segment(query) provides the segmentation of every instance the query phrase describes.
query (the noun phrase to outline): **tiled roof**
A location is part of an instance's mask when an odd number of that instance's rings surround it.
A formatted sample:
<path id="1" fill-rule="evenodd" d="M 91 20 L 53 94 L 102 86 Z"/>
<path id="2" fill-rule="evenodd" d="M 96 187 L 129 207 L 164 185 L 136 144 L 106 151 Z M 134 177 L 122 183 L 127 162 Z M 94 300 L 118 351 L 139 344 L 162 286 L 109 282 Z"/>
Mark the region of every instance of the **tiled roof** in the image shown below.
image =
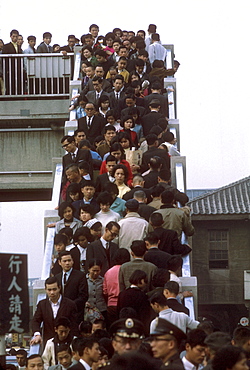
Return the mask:
<path id="1" fill-rule="evenodd" d="M 250 213 L 250 176 L 245 178 L 218 189 L 195 198 L 187 204 L 192 208 L 192 213 L 197 215 L 228 214 L 243 214 Z"/>

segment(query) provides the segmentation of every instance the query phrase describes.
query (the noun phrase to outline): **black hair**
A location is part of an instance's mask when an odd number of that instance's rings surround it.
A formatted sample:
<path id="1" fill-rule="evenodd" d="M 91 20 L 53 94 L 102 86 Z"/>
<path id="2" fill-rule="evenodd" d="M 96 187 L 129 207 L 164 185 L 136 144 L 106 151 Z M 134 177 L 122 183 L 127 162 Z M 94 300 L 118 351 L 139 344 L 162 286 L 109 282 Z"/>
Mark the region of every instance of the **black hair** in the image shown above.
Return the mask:
<path id="1" fill-rule="evenodd" d="M 150 130 L 150 134 L 154 134 L 158 136 L 159 135 L 163 132 L 162 128 L 160 126 L 154 125 Z"/>
<path id="2" fill-rule="evenodd" d="M 68 327 L 69 328 L 71 327 L 71 323 L 69 319 L 66 317 L 60 317 L 56 319 L 55 322 L 54 327 L 57 328 L 60 326 Z"/>
<path id="3" fill-rule="evenodd" d="M 46 285 L 49 285 L 57 283 L 57 285 L 60 289 L 61 286 L 55 276 L 51 277 L 50 277 L 45 280 L 45 288 L 46 290 Z"/>
<path id="4" fill-rule="evenodd" d="M 250 328 L 248 327 L 239 326 L 234 330 L 233 335 L 233 339 L 235 343 L 236 346 L 243 347 L 243 346 L 246 342 L 250 340 Z"/>
<path id="5" fill-rule="evenodd" d="M 116 195 L 120 194 L 119 193 L 119 191 L 117 185 L 113 183 L 107 183 L 105 184 L 104 185 L 103 190 L 106 191 L 108 191 L 110 193 L 114 193 Z"/>
<path id="6" fill-rule="evenodd" d="M 59 258 L 58 258 L 60 262 L 62 259 L 62 257 L 67 256 L 71 256 L 71 257 L 73 260 L 71 252 L 66 250 L 67 251 L 63 251 L 59 253 Z"/>
<path id="7" fill-rule="evenodd" d="M 232 369 L 237 362 L 246 357 L 244 350 L 242 348 L 230 345 L 229 345 L 222 347 L 215 355 L 212 361 L 212 366 L 213 370 L 223 370 Z"/>
<path id="8" fill-rule="evenodd" d="M 111 221 L 107 223 L 105 227 L 106 228 L 109 230 L 110 230 L 114 227 L 113 226 L 117 228 L 119 230 L 120 230 L 120 226 L 117 222 L 113 221 Z"/>
<path id="9" fill-rule="evenodd" d="M 165 283 L 170 279 L 170 272 L 168 270 L 161 268 L 159 268 L 154 275 L 152 279 L 152 283 L 154 287 L 164 287 Z"/>
<path id="10" fill-rule="evenodd" d="M 47 38 L 48 37 L 52 38 L 52 34 L 50 32 L 47 32 L 43 33 L 43 38 Z"/>
<path id="11" fill-rule="evenodd" d="M 89 141 L 90 140 L 84 139 L 80 141 L 78 145 L 78 148 L 81 149 L 84 147 L 92 148 L 91 147 L 91 145 Z"/>
<path id="12" fill-rule="evenodd" d="M 163 204 L 169 204 L 173 202 L 174 198 L 174 193 L 172 191 L 166 190 L 161 194 L 161 200 Z"/>
<path id="13" fill-rule="evenodd" d="M 36 37 L 32 35 L 30 36 L 28 36 L 27 39 L 28 42 L 34 40 L 32 41 L 36 41 Z"/>
<path id="14" fill-rule="evenodd" d="M 95 214 L 96 213 L 95 210 L 91 204 L 84 204 L 80 206 L 79 211 L 79 217 L 80 215 L 81 210 L 85 212 L 90 214 L 91 215 L 91 219 Z"/>
<path id="15" fill-rule="evenodd" d="M 129 145 L 130 149 L 131 149 L 133 145 L 130 134 L 128 132 L 124 131 L 120 131 L 117 135 L 118 142 L 120 143 L 122 139 L 130 140 L 129 141 Z"/>
<path id="16" fill-rule="evenodd" d="M 166 170 L 160 170 L 158 175 L 160 179 L 164 180 L 165 181 L 169 181 L 171 177 L 171 173 L 169 169 L 164 169 Z"/>
<path id="17" fill-rule="evenodd" d="M 163 223 L 164 222 L 162 214 L 158 212 L 155 212 L 151 214 L 149 219 L 151 224 L 156 227 L 160 227 Z M 152 195 L 153 197 L 153 194 Z"/>
<path id="18" fill-rule="evenodd" d="M 92 180 L 85 180 L 84 185 L 83 183 L 82 188 L 87 187 L 91 187 L 95 188 L 94 183 Z"/>
<path id="19" fill-rule="evenodd" d="M 112 177 L 116 176 L 115 175 L 116 170 L 121 169 L 123 169 L 125 177 L 124 182 L 126 182 L 128 178 L 128 170 L 126 166 L 122 164 L 116 164 L 113 168 L 111 174 Z"/>
<path id="20" fill-rule="evenodd" d="M 108 191 L 103 191 L 105 192 L 101 192 L 98 196 L 96 200 L 98 204 L 102 204 L 105 205 L 109 204 L 111 206 L 113 202 L 113 199 L 111 195 Z"/>
<path id="21" fill-rule="evenodd" d="M 158 140 L 157 135 L 153 134 L 148 134 L 146 137 L 147 144 L 150 146 L 151 146 Z"/>
<path id="22" fill-rule="evenodd" d="M 181 255 L 173 255 L 168 261 L 168 269 L 175 272 L 176 271 L 181 267 L 182 267 L 183 263 L 183 259 L 182 259 Z"/>
<path id="23" fill-rule="evenodd" d="M 74 214 L 75 209 L 73 205 L 71 204 L 73 203 L 67 202 L 63 202 L 59 205 L 58 214 L 61 219 L 63 219 L 63 215 L 66 208 L 69 207 L 72 209 L 72 214 Z"/>
<path id="24" fill-rule="evenodd" d="M 75 140 L 74 136 L 66 135 L 62 137 L 64 138 L 61 139 L 61 143 L 62 143 L 66 140 L 70 143 L 74 141 L 75 141 Z"/>
<path id="25" fill-rule="evenodd" d="M 106 164 L 108 162 L 112 162 L 110 161 L 114 162 L 114 160 L 117 164 L 117 160 L 113 155 L 109 154 L 106 158 Z"/>
<path id="26" fill-rule="evenodd" d="M 162 307 L 168 306 L 167 305 L 167 300 L 165 296 L 161 293 L 157 292 L 158 293 L 153 294 L 150 298 L 149 300 L 151 304 L 157 303 Z"/>
<path id="27" fill-rule="evenodd" d="M 113 116 L 116 121 L 117 117 L 117 114 L 114 109 L 109 109 L 111 110 L 108 110 L 105 116 L 107 122 L 107 118 L 110 116 Z"/>
<path id="28" fill-rule="evenodd" d="M 170 290 L 168 291 L 171 293 L 172 293 L 177 296 L 179 293 L 179 284 L 175 281 L 169 281 L 164 285 L 164 289 Z"/>
<path id="29" fill-rule="evenodd" d="M 147 278 L 147 274 L 144 271 L 137 269 L 139 270 L 135 270 L 131 275 L 129 279 L 130 284 L 137 285 L 141 283 L 141 282 L 143 278 L 146 284 L 148 280 Z"/>
<path id="30" fill-rule="evenodd" d="M 147 241 L 150 245 L 154 245 L 158 244 L 159 240 L 159 239 L 158 235 L 154 232 L 149 232 L 151 233 L 148 233 L 146 237 L 144 239 L 145 243 Z"/>
<path id="31" fill-rule="evenodd" d="M 130 256 L 129 251 L 125 248 L 120 248 L 115 252 L 114 257 L 114 265 L 122 265 L 123 263 L 130 262 Z"/>
<path id="32" fill-rule="evenodd" d="M 71 349 L 69 345 L 64 343 L 59 343 L 57 347 L 56 348 L 56 354 L 58 357 L 58 353 L 61 352 L 65 351 L 69 353 L 71 356 L 72 354 L 72 353 Z"/>
<path id="33" fill-rule="evenodd" d="M 127 115 L 125 116 L 121 119 L 121 124 L 120 122 L 121 127 L 125 128 L 124 127 L 124 123 L 128 120 L 131 119 L 132 121 L 132 125 L 133 123 L 132 128 L 135 126 L 135 122 L 132 116 Z"/>
<path id="34" fill-rule="evenodd" d="M 158 184 L 155 186 L 154 186 L 151 192 L 151 196 L 154 197 L 158 197 L 162 194 L 165 189 L 162 185 Z"/>
<path id="35" fill-rule="evenodd" d="M 104 134 L 108 133 L 106 132 L 108 131 L 112 131 L 116 132 L 116 130 L 114 126 L 109 124 L 105 126 L 104 127 L 104 128 L 102 132 Z"/>
<path id="36" fill-rule="evenodd" d="M 134 240 L 131 245 L 131 251 L 133 252 L 136 257 L 143 257 L 146 252 L 147 251 L 145 242 L 141 240 Z"/>
<path id="37" fill-rule="evenodd" d="M 90 349 L 92 349 L 93 345 L 96 343 L 98 343 L 98 340 L 92 337 L 88 338 L 82 338 L 80 342 L 79 340 L 78 346 L 77 344 L 78 351 L 77 351 L 80 357 L 82 357 L 84 352 L 84 350 L 86 347 Z"/>
<path id="38" fill-rule="evenodd" d="M 66 235 L 62 234 L 56 234 L 54 237 L 54 245 L 56 245 L 60 243 L 62 243 L 66 246 L 65 247 L 67 246 L 68 239 Z"/>
<path id="39" fill-rule="evenodd" d="M 162 163 L 162 159 L 158 156 L 154 156 L 150 158 L 149 163 L 150 167 L 154 170 L 158 170 L 161 167 Z"/>
<path id="40" fill-rule="evenodd" d="M 91 258 L 88 262 L 88 269 L 92 268 L 94 266 L 100 266 L 101 269 L 102 267 L 102 262 L 101 260 L 92 258 L 92 260 Z"/>
<path id="41" fill-rule="evenodd" d="M 92 56 L 93 54 L 93 50 L 89 45 L 85 45 L 82 49 L 81 52 L 83 56 L 83 51 L 86 50 L 90 51 Z"/>
<path id="42" fill-rule="evenodd" d="M 206 334 L 202 329 L 192 329 L 187 335 L 186 343 L 188 343 L 191 347 L 192 348 L 198 345 L 202 346 L 206 346 L 204 342 L 205 339 L 207 335 Z"/>
<path id="43" fill-rule="evenodd" d="M 88 242 L 92 241 L 92 236 L 88 227 L 81 227 L 77 229 L 73 237 L 74 242 L 77 243 L 80 236 L 85 236 L 88 241 Z"/>

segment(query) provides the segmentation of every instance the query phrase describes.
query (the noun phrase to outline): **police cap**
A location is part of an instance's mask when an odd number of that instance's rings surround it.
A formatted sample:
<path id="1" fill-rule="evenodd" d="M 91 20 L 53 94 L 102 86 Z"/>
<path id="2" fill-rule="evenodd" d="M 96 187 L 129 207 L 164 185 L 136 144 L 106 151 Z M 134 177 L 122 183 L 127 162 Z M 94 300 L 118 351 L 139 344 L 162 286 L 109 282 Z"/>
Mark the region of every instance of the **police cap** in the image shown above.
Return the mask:
<path id="1" fill-rule="evenodd" d="M 139 338 L 143 338 L 144 336 L 144 329 L 143 325 L 139 320 L 130 318 L 123 318 L 116 321 L 111 325 L 110 329 L 110 333 L 112 336 L 116 335 L 120 337 L 127 338 L 135 338 L 133 339 Z"/>

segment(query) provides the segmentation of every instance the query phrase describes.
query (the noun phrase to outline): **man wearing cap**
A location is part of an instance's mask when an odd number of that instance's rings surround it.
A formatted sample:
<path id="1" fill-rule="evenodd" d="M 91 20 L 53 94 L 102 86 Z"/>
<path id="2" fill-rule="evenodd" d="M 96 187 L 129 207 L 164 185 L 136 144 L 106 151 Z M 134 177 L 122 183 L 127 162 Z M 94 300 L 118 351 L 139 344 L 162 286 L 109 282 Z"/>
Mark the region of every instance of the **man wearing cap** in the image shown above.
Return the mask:
<path id="1" fill-rule="evenodd" d="M 126 215 L 123 219 L 119 221 L 120 228 L 119 239 L 119 244 L 118 242 L 120 248 L 125 248 L 130 250 L 130 246 L 134 240 L 142 240 L 146 237 L 148 230 L 148 223 L 145 219 L 140 216 L 138 212 L 139 206 L 139 202 L 135 199 L 130 199 L 125 203 L 126 209 Z"/>
<path id="2" fill-rule="evenodd" d="M 154 329 L 151 333 L 150 339 L 149 339 L 154 358 L 161 359 L 164 365 L 160 368 L 171 370 L 184 370 L 184 366 L 179 356 L 178 348 L 179 349 L 180 342 L 186 338 L 185 333 L 176 326 L 166 320 L 161 318 L 156 318 L 156 325 Z"/>
<path id="3" fill-rule="evenodd" d="M 114 350 L 116 354 L 121 355 L 130 351 L 137 351 L 139 348 L 144 337 L 144 331 L 143 324 L 139 320 L 130 318 L 125 318 L 118 320 L 113 323 L 110 328 L 110 333 L 112 337 L 112 343 Z"/>

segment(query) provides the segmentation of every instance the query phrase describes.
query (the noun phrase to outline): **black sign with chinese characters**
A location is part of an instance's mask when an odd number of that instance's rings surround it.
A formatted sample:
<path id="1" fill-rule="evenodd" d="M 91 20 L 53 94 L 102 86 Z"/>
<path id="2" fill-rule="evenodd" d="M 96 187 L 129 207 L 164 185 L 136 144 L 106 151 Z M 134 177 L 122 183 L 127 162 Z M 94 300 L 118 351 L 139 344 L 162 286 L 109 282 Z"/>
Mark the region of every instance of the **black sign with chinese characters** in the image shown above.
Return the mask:
<path id="1" fill-rule="evenodd" d="M 29 301 L 28 288 L 27 265 L 27 255 L 21 254 L 10 254 L 0 253 L 0 335 L 7 333 L 16 333 L 20 334 L 29 332 Z"/>

